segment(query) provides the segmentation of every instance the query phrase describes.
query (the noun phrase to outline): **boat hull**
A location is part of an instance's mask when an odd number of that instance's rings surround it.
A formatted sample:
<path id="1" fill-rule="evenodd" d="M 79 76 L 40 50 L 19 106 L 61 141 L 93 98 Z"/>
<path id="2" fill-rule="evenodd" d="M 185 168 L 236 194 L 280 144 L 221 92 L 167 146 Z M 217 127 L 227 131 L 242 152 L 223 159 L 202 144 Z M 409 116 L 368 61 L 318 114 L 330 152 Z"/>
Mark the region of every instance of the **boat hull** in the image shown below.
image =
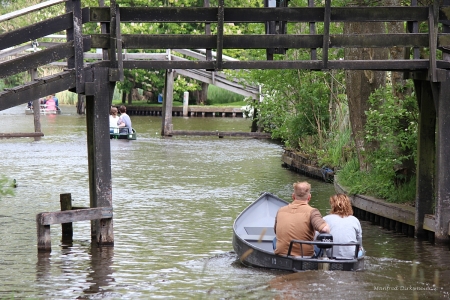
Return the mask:
<path id="1" fill-rule="evenodd" d="M 249 266 L 290 271 L 325 270 L 355 271 L 364 269 L 364 257 L 346 260 L 328 259 L 315 259 L 307 257 L 282 256 L 274 254 L 273 247 L 273 238 L 276 236 L 273 230 L 274 220 L 278 209 L 288 203 L 269 193 L 264 193 L 253 203 L 238 216 L 233 225 L 233 247 L 242 264 Z"/>
<path id="2" fill-rule="evenodd" d="M 137 138 L 136 130 L 132 129 L 132 133 L 120 133 L 119 128 L 110 128 L 110 139 L 119 139 L 136 140 Z"/>
<path id="3" fill-rule="evenodd" d="M 40 114 L 43 115 L 57 115 L 61 114 L 61 110 L 54 110 L 40 109 Z M 26 108 L 25 110 L 25 114 L 28 115 L 32 115 L 34 114 L 34 110 L 32 109 Z"/>

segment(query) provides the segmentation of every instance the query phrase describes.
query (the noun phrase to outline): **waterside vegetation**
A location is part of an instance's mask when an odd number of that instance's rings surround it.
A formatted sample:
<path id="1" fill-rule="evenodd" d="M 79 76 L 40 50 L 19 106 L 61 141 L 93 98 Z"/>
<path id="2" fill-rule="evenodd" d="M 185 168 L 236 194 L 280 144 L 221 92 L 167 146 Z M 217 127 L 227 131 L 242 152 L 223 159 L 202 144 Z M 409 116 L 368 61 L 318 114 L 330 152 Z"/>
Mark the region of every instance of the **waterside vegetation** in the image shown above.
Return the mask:
<path id="1" fill-rule="evenodd" d="M 243 83 L 261 86 L 264 100 L 257 101 L 232 94 L 209 85 L 177 75 L 174 84 L 174 106 L 182 105 L 182 93 L 188 91 L 193 95 L 190 104 L 205 105 L 249 106 L 257 110 L 259 128 L 272 134 L 273 138 L 282 140 L 287 149 L 298 152 L 317 161 L 319 167 L 325 166 L 335 170 L 343 184 L 349 187 L 351 192 L 369 194 L 394 202 L 413 202 L 415 197 L 415 176 L 418 110 L 412 82 L 403 79 L 398 73 L 382 71 L 352 71 L 264 70 L 226 70 L 229 76 L 240 78 Z M 113 104 L 139 105 L 158 104 L 157 99 L 164 87 L 164 70 L 126 70 L 124 82 L 118 83 Z M 205 32 L 203 24 L 132 23 L 123 28 L 123 34 L 147 32 L 155 34 Z M 391 23 L 355 25 L 350 30 L 345 24 L 331 23 L 330 33 L 362 34 L 369 27 L 370 33 L 388 32 L 393 33 L 403 33 L 406 26 L 393 27 Z M 153 0 L 118 0 L 117 4 L 124 6 L 203 6 L 198 0 L 161 1 Z M 243 23 L 239 24 L 228 24 L 224 25 L 224 34 L 242 33 L 265 34 L 264 24 Z M 243 50 L 229 49 L 223 53 L 238 60 L 255 59 L 266 60 L 266 51 L 262 49 Z M 275 60 L 308 60 L 312 56 L 308 50 L 288 49 L 285 55 L 275 55 Z M 4 0 L 0 9 L 1 14 L 34 4 L 40 1 Z M 363 59 L 363 52 L 338 49 L 328 52 L 329 59 L 344 59 L 350 55 L 356 55 Z M 242 1 L 230 0 L 225 5 L 232 7 L 263 7 L 263 1 L 255 0 Z M 59 10 L 64 11 L 64 5 L 33 14 L 30 18 L 34 21 L 39 21 L 54 15 Z M 309 34 L 309 24 L 287 23 L 287 32 L 297 34 Z M 26 79 L 27 74 L 19 74 L 0 81 L 1 88 L 14 86 Z M 57 94 L 61 104 L 75 104 L 78 100 L 75 94 L 64 92 Z M 0 34 L 24 25 L 30 21 L 20 18 L 15 21 L 23 24 L 2 23 Z M 395 55 L 389 49 L 375 49 L 373 54 L 386 59 Z M 289 7 L 308 7 L 308 0 L 290 0 Z M 98 29 L 99 24 L 86 24 L 82 29 L 87 34 Z M 407 5 L 396 1 L 379 1 L 370 5 Z M 99 6 L 98 0 L 84 0 L 82 6 Z M 343 6 L 349 4 L 347 0 L 333 1 L 333 6 Z M 324 32 L 323 23 L 316 23 L 317 33 Z M 397 49 L 397 56 L 404 57 L 405 49 Z M 315 6 L 323 6 L 323 2 L 315 1 Z M 212 24 L 211 29 L 213 35 L 216 28 Z M 322 53 L 317 49 L 319 60 Z M 427 25 L 420 24 L 421 28 Z"/>

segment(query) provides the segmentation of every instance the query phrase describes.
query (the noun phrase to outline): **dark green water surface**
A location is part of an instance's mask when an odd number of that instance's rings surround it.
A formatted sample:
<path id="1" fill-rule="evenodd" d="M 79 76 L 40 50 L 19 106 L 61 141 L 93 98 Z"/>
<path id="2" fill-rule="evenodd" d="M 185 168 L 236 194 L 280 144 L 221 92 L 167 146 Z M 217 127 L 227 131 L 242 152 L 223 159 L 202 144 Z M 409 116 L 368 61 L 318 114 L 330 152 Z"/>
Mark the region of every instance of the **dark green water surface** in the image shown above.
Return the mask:
<path id="1" fill-rule="evenodd" d="M 265 190 L 289 201 L 293 181 L 309 180 L 314 188 L 311 204 L 326 214 L 329 196 L 335 192 L 332 185 L 304 177 L 281 167 L 282 146 L 265 140 L 207 137 L 183 137 L 163 138 L 159 137 L 161 117 L 132 116 L 133 125 L 138 133 L 137 141 L 111 140 L 115 247 L 99 249 L 90 247 L 90 222 L 74 222 L 74 242 L 70 245 L 62 244 L 60 225 L 52 226 L 52 253 L 37 254 L 35 215 L 41 212 L 59 210 L 59 194 L 71 192 L 74 206 L 89 206 L 88 174 L 85 117 L 76 115 L 74 107 L 63 107 L 63 114 L 58 116 L 42 116 L 42 127 L 45 137 L 38 141 L 28 138 L 0 140 L 0 174 L 16 179 L 19 185 L 15 190 L 15 195 L 0 198 L 0 298 L 65 299 L 366 299 L 440 299 L 449 297 L 450 251 L 446 248 L 396 234 L 363 222 L 363 242 L 367 251 L 366 270 L 361 272 L 309 271 L 296 274 L 243 267 L 237 260 L 232 248 L 232 224 L 237 215 Z M 174 129 L 193 130 L 249 131 L 250 121 L 245 119 L 219 118 L 193 118 L 173 117 Z M 33 132 L 33 116 L 25 115 L 23 106 L 0 112 L 1 132 Z"/>

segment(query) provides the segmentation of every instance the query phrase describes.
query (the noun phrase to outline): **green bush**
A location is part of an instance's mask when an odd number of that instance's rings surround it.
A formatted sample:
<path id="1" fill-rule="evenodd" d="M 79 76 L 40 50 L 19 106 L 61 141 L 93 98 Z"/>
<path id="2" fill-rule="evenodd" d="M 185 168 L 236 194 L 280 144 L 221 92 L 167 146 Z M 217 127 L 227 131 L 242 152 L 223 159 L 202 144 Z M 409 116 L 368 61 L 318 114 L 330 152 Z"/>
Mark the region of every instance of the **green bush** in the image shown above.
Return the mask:
<path id="1" fill-rule="evenodd" d="M 398 99 L 393 95 L 391 85 L 374 92 L 370 97 L 369 102 L 378 109 L 371 108 L 367 113 L 367 123 L 365 127 L 365 141 L 374 142 L 379 145 L 375 150 L 369 153 L 364 153 L 371 167 L 369 171 L 360 171 L 358 160 L 354 158 L 345 165 L 339 173 L 339 179 L 342 184 L 350 188 L 350 193 L 365 194 L 384 199 L 390 202 L 402 203 L 413 202 L 415 198 L 416 186 L 415 170 L 409 170 L 412 175 L 406 177 L 396 170 L 401 169 L 405 161 L 416 159 L 418 111 L 414 94 L 405 94 L 403 99 Z M 408 83 L 409 90 L 413 90 Z"/>

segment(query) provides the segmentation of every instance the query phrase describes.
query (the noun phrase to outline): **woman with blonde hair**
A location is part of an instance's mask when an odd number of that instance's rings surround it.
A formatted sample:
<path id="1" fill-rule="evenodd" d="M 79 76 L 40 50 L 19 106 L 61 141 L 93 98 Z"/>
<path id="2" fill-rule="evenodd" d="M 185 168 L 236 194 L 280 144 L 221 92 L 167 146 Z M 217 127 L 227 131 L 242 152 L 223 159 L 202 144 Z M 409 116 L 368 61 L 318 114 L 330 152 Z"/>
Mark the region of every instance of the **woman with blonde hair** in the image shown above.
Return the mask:
<path id="1" fill-rule="evenodd" d="M 114 133 L 116 127 L 117 129 L 119 126 L 118 122 L 119 122 L 118 110 L 117 107 L 111 106 L 109 119 L 110 123 L 110 133 Z"/>
<path id="2" fill-rule="evenodd" d="M 362 247 L 362 229 L 359 220 L 353 216 L 353 209 L 349 197 L 344 194 L 334 194 L 330 199 L 331 210 L 329 215 L 325 216 L 324 219 L 328 224 L 330 228 L 330 233 L 333 237 L 333 242 L 338 243 L 360 243 L 360 249 L 358 256 L 364 255 L 364 251 Z M 333 257 L 340 259 L 350 259 L 355 257 L 355 246 L 333 246 Z"/>

